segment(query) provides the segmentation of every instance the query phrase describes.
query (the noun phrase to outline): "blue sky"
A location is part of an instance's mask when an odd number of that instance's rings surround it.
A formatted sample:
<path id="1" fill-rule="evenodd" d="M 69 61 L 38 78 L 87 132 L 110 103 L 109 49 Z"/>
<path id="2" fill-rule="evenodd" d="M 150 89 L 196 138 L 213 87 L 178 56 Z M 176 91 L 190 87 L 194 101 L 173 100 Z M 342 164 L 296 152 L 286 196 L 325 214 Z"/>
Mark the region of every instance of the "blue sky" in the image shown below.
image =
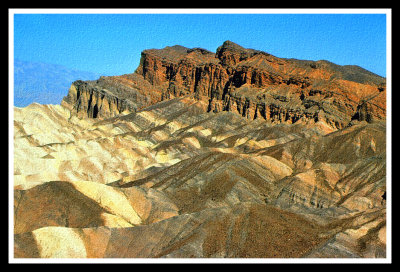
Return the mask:
<path id="1" fill-rule="evenodd" d="M 189 48 L 200 47 L 214 52 L 227 39 L 247 48 L 262 50 L 278 57 L 317 60 L 325 59 L 340 65 L 358 65 L 381 76 L 386 76 L 386 14 L 14 14 L 14 57 L 21 60 L 58 64 L 73 69 L 100 73 L 106 75 L 119 75 L 134 72 L 139 63 L 141 51 L 152 48 L 161 48 L 178 44 Z"/>

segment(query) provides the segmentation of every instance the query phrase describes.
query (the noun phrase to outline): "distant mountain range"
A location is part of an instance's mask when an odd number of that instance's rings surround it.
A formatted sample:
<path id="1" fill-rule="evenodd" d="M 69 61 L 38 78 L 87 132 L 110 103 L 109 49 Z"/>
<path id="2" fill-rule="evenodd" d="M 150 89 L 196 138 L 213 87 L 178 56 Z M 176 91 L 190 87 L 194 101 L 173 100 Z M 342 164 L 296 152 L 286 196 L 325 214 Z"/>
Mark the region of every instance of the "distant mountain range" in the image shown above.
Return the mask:
<path id="1" fill-rule="evenodd" d="M 84 71 L 73 70 L 61 65 L 46 63 L 25 61 L 16 59 L 14 61 L 14 106 L 20 107 L 24 107 L 34 102 L 42 104 L 59 104 L 63 98 L 67 93 L 71 83 L 77 80 L 91 80 L 99 78 L 101 74 Z"/>

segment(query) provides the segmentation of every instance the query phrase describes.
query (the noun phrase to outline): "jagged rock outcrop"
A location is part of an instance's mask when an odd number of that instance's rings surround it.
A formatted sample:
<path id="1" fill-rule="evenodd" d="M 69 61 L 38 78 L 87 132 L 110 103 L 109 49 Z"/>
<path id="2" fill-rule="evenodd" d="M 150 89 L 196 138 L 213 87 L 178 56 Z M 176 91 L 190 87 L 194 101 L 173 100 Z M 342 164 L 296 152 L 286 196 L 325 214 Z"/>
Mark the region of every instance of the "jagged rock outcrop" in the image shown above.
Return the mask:
<path id="1" fill-rule="evenodd" d="M 308 61 L 279 58 L 262 51 L 244 48 L 227 40 L 214 53 L 200 48 L 191 49 L 176 45 L 162 49 L 149 49 L 142 52 L 140 63 L 134 74 L 112 77 L 104 77 L 94 82 L 88 82 L 83 97 L 75 94 L 82 86 L 83 82 L 75 82 L 63 103 L 90 117 L 107 117 L 119 114 L 125 110 L 130 112 L 163 100 L 189 95 L 208 103 L 207 110 L 212 112 L 231 111 L 250 119 L 261 119 L 277 123 L 315 122 L 322 121 L 334 129 L 345 128 L 352 120 L 365 121 L 386 119 L 386 96 L 385 79 L 356 66 L 341 66 L 325 61 Z M 105 89 L 104 82 L 108 83 Z"/>
<path id="2" fill-rule="evenodd" d="M 121 99 L 105 89 L 99 89 L 89 82 L 75 81 L 70 88 L 68 95 L 63 100 L 62 105 L 77 112 L 78 116 L 82 116 L 91 118 L 104 117 L 111 117 L 122 113 L 125 111 L 134 111 L 135 109 L 133 105 L 126 100 Z M 71 103 L 73 106 L 69 106 Z"/>
<path id="3" fill-rule="evenodd" d="M 244 48 L 230 41 L 226 41 L 217 50 L 215 54 L 203 49 L 189 49 L 179 46 L 168 47 L 160 50 L 145 50 L 142 54 L 142 60 L 136 72 L 155 85 L 164 86 L 163 99 L 192 94 L 198 99 L 209 100 L 208 110 L 215 112 L 224 110 L 236 112 L 250 119 L 260 118 L 278 123 L 283 122 L 295 123 L 300 120 L 310 122 L 324 121 L 333 128 L 338 129 L 345 127 L 352 119 L 356 118 L 360 107 L 367 111 L 368 119 L 360 115 L 360 120 L 385 119 L 385 96 L 384 79 L 356 66 L 339 66 L 326 61 L 304 61 L 278 58 L 262 51 Z M 373 99 L 366 98 L 373 96 Z"/>
<path id="4" fill-rule="evenodd" d="M 157 102 L 161 100 L 161 91 L 155 87 L 152 86 L 140 76 L 136 74 L 130 74 L 121 76 L 109 77 L 101 77 L 97 80 L 89 81 L 83 81 L 79 80 L 72 83 L 67 95 L 63 99 L 61 104 L 65 107 L 71 110 L 72 113 L 80 117 L 99 118 L 106 118 L 122 114 L 133 112 L 139 109 Z"/>

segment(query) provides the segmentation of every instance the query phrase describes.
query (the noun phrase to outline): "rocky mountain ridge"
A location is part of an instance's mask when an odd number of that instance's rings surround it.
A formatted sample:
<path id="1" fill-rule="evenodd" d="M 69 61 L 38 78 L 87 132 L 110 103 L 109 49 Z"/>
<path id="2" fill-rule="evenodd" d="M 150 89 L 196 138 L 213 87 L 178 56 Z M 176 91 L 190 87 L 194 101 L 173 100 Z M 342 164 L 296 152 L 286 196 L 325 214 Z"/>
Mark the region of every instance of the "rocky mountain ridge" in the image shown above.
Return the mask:
<path id="1" fill-rule="evenodd" d="M 99 117 L 110 117 L 127 110 L 131 112 L 163 100 L 189 95 L 208 103 L 207 111 L 217 112 L 224 111 L 231 111 L 250 119 L 262 119 L 276 123 L 317 122 L 321 120 L 334 129 L 344 128 L 353 120 L 368 121 L 385 119 L 386 109 L 386 94 L 385 79 L 357 66 L 340 66 L 327 61 L 307 61 L 279 58 L 259 50 L 247 49 L 227 40 L 214 53 L 200 48 L 189 49 L 181 46 L 173 46 L 162 49 L 150 49 L 142 52 L 139 66 L 133 74 L 111 77 L 103 77 L 98 80 L 84 83 L 86 87 L 81 87 L 83 82 L 73 82 L 71 93 L 63 101 L 64 105 L 68 105 L 80 114 Z M 108 103 L 104 103 L 97 97 L 105 97 Z M 115 105 L 117 99 L 121 100 L 120 105 Z M 94 97 L 94 102 L 89 98 Z"/>

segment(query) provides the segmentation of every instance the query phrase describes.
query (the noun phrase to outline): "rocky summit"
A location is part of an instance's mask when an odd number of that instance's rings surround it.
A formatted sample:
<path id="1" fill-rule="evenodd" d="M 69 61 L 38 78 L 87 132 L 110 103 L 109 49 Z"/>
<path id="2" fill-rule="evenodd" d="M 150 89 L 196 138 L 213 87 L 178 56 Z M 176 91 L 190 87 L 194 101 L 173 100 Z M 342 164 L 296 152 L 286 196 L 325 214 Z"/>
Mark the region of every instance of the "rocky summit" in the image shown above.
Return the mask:
<path id="1" fill-rule="evenodd" d="M 313 61 L 280 58 L 259 50 L 247 49 L 227 40 L 214 53 L 201 48 L 191 49 L 177 45 L 160 49 L 143 50 L 139 66 L 134 73 L 100 78 L 92 81 L 74 81 L 60 105 L 32 104 L 24 108 L 14 107 L 14 258 L 386 258 L 386 79 L 357 66 L 340 66 L 325 60 Z"/>

